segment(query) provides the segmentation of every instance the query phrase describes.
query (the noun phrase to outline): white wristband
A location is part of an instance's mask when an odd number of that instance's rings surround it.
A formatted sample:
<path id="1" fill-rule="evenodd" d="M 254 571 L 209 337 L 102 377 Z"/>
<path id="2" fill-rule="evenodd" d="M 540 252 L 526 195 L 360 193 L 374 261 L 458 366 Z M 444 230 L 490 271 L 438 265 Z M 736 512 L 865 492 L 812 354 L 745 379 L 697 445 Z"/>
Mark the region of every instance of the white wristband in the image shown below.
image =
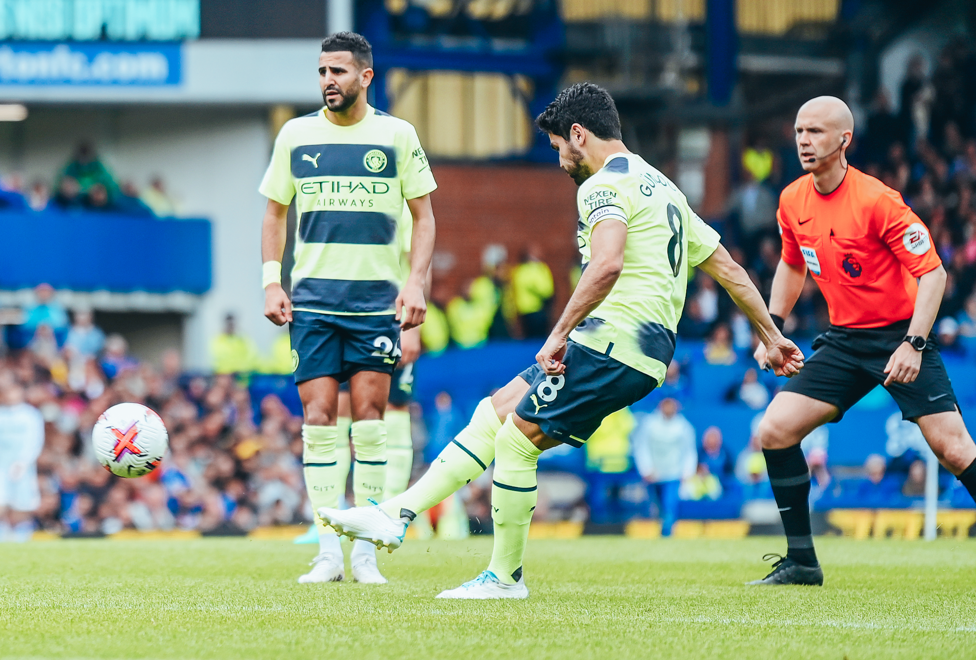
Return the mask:
<path id="1" fill-rule="evenodd" d="M 262 271 L 262 289 L 273 283 L 281 283 L 281 272 L 282 266 L 281 262 L 274 261 L 263 262 Z"/>

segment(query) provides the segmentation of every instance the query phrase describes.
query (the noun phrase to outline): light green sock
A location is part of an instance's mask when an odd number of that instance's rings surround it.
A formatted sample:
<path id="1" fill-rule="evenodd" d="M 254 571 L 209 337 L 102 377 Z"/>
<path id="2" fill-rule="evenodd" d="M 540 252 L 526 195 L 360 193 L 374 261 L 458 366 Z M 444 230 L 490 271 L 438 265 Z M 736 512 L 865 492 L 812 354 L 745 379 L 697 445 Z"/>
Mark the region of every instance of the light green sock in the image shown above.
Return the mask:
<path id="1" fill-rule="evenodd" d="M 409 411 L 395 410 L 388 410 L 385 414 L 385 418 L 387 433 L 387 463 L 385 487 L 382 500 L 387 500 L 400 494 L 406 490 L 411 474 L 414 456 L 411 433 L 411 420 Z"/>
<path id="2" fill-rule="evenodd" d="M 537 460 L 541 452 L 515 425 L 510 414 L 496 437 L 496 464 L 493 478 L 491 506 L 493 511 L 494 531 L 493 553 L 488 569 L 504 583 L 513 584 L 521 578 L 522 564 L 532 516 L 538 499 L 537 480 Z"/>
<path id="3" fill-rule="evenodd" d="M 369 500 L 379 501 L 382 497 L 386 479 L 387 458 L 386 447 L 386 429 L 384 420 L 367 420 L 363 421 L 354 421 L 351 425 L 352 442 L 355 449 L 355 459 L 353 467 L 353 490 L 355 506 L 370 506 Z"/>
<path id="4" fill-rule="evenodd" d="M 303 425 L 302 433 L 304 444 L 303 455 L 304 473 L 307 492 L 315 512 L 314 519 L 320 535 L 334 534 L 333 530 L 325 525 L 318 515 L 317 510 L 322 507 L 334 508 L 338 505 L 339 491 L 337 480 L 336 457 L 335 452 L 337 430 L 335 426 L 323 426 Z"/>
<path id="5" fill-rule="evenodd" d="M 337 417 L 337 424 L 336 458 L 337 466 L 337 482 L 339 486 L 339 495 L 345 497 L 349 473 L 351 468 L 350 431 L 352 420 L 348 417 Z"/>
<path id="6" fill-rule="evenodd" d="M 426 473 L 411 487 L 403 493 L 383 503 L 381 509 L 394 518 L 402 517 L 401 509 L 416 514 L 425 511 L 439 503 L 484 472 L 495 458 L 495 436 L 502 425 L 489 398 L 485 398 L 478 405 L 469 423 L 433 462 Z"/>

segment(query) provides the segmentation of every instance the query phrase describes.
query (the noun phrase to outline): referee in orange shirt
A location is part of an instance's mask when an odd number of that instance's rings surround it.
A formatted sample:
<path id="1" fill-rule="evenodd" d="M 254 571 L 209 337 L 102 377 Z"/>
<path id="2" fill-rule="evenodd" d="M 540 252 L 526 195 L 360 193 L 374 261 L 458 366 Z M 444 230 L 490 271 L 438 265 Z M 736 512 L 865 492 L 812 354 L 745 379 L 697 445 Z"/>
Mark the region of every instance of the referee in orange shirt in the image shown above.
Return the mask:
<path id="1" fill-rule="evenodd" d="M 799 442 L 821 424 L 839 421 L 846 411 L 880 383 L 898 404 L 905 419 L 916 422 L 935 454 L 976 499 L 976 447 L 966 428 L 931 329 L 938 312 L 947 275 L 934 248 L 927 228 L 896 192 L 878 180 L 848 165 L 845 154 L 853 136 L 854 120 L 845 102 L 833 97 L 818 97 L 801 106 L 795 124 L 798 154 L 805 174 L 781 193 L 778 219 L 782 236 L 782 255 L 772 285 L 769 312 L 780 328 L 799 297 L 808 270 L 826 298 L 832 326 L 813 342 L 814 353 L 771 403 L 758 429 L 773 492 L 784 524 L 788 550 L 766 578 L 749 584 L 788 584 L 823 585 L 823 574 L 814 551 L 809 510 L 810 474 Z M 760 364 L 767 362 L 763 345 L 755 353 Z"/>

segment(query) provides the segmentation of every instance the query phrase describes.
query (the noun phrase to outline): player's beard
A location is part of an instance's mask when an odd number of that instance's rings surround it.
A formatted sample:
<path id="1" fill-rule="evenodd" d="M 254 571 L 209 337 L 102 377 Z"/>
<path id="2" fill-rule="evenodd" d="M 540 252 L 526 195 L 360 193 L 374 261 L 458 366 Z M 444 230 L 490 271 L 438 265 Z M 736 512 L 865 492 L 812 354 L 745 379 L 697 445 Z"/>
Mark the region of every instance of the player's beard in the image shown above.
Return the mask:
<path id="1" fill-rule="evenodd" d="M 348 109 L 357 102 L 362 87 L 356 86 L 356 88 L 345 91 L 337 86 L 330 86 L 323 91 L 323 100 L 327 108 L 331 111 L 336 113 L 340 113 Z M 334 98 L 330 100 L 326 94 L 331 91 L 337 92 L 339 96 L 338 100 Z"/>
<path id="2" fill-rule="evenodd" d="M 584 157 L 582 153 L 578 151 L 571 143 L 568 145 L 570 154 L 569 160 L 572 164 L 571 167 L 565 170 L 578 186 L 582 185 L 593 173 L 589 167 L 583 161 Z"/>

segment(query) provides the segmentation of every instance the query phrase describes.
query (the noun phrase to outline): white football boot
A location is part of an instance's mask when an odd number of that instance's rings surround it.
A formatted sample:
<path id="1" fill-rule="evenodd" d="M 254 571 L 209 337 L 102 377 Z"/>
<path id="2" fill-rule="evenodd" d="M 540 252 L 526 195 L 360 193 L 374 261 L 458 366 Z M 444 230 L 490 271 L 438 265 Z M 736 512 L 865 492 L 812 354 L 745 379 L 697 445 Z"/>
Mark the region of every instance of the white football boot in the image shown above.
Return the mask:
<path id="1" fill-rule="evenodd" d="M 321 553 L 314 558 L 310 564 L 313 566 L 312 570 L 306 574 L 299 577 L 298 582 L 302 584 L 313 583 L 338 582 L 344 580 L 344 560 L 341 554 L 337 555 L 330 553 Z"/>
<path id="2" fill-rule="evenodd" d="M 491 571 L 485 570 L 476 578 L 454 589 L 443 591 L 435 598 L 440 599 L 474 599 L 478 600 L 491 599 L 526 599 L 530 595 L 522 577 L 513 585 L 503 584 Z"/>
<path id="3" fill-rule="evenodd" d="M 375 551 L 376 550 L 369 541 L 357 540 L 354 544 L 350 559 L 353 580 L 363 584 L 385 584 L 389 581 L 379 572 Z"/>
<path id="4" fill-rule="evenodd" d="M 407 523 L 400 519 L 392 518 L 377 506 L 370 507 L 359 507 L 343 510 L 333 509 L 324 507 L 317 510 L 318 515 L 339 534 L 371 543 L 378 549 L 385 547 L 391 552 L 402 544 L 407 528 Z"/>

